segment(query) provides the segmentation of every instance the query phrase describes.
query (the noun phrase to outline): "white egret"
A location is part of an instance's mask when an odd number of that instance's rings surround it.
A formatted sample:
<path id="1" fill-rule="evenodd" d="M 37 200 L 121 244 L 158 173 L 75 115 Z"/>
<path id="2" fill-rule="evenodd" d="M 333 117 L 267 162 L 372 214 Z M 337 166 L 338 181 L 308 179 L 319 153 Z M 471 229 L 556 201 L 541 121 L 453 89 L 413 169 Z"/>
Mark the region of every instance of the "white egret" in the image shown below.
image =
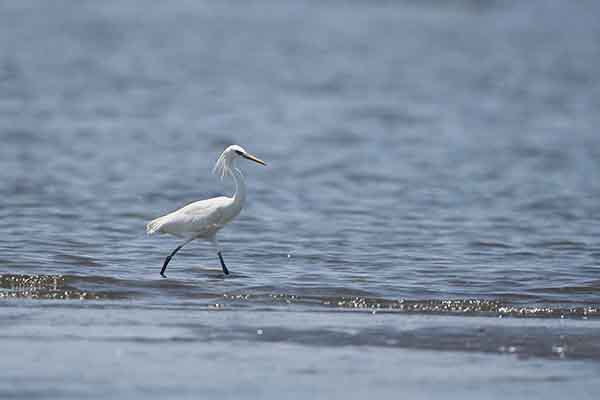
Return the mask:
<path id="1" fill-rule="evenodd" d="M 266 166 L 266 163 L 245 151 L 241 146 L 231 145 L 225 149 L 218 159 L 212 171 L 222 178 L 226 175 L 231 175 L 235 183 L 235 192 L 233 197 L 222 196 L 194 202 L 166 215 L 155 219 L 147 224 L 146 230 L 149 235 L 157 232 L 170 234 L 186 240 L 166 257 L 160 273 L 161 277 L 166 277 L 164 273 L 170 260 L 183 246 L 196 239 L 202 239 L 209 240 L 215 247 L 224 274 L 230 274 L 223 259 L 220 247 L 216 238 L 216 233 L 224 226 L 238 215 L 243 207 L 246 197 L 246 187 L 244 178 L 241 172 L 236 166 L 235 161 L 240 156 Z"/>

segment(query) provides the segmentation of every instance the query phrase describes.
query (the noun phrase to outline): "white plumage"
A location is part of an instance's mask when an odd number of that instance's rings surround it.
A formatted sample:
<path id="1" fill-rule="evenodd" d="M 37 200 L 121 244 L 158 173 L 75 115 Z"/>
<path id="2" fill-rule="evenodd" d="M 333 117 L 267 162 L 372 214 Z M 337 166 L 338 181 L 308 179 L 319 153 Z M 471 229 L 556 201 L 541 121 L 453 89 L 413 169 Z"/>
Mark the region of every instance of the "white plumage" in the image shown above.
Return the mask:
<path id="1" fill-rule="evenodd" d="M 187 238 L 193 236 L 207 238 L 214 234 L 241 211 L 241 207 L 235 207 L 235 210 L 231 210 L 233 215 L 230 219 L 225 219 L 223 210 L 227 210 L 229 206 L 233 205 L 233 198 L 221 196 L 191 203 L 173 212 L 154 220 L 147 224 L 147 234 L 153 234 L 157 232 L 171 234 L 178 237 Z"/>
<path id="2" fill-rule="evenodd" d="M 195 239 L 203 239 L 211 241 L 216 248 L 224 274 L 229 273 L 223 259 L 216 237 L 216 233 L 239 214 L 246 200 L 246 187 L 242 173 L 235 165 L 235 161 L 240 156 L 266 166 L 263 161 L 248 153 L 240 146 L 232 145 L 227 148 L 218 159 L 213 171 L 222 178 L 227 175 L 231 175 L 235 183 L 235 194 L 231 197 L 222 196 L 194 202 L 166 215 L 156 218 L 146 225 L 147 234 L 161 233 L 170 234 L 187 240 L 176 248 L 165 260 L 161 273 L 162 277 L 171 258 L 186 244 Z"/>

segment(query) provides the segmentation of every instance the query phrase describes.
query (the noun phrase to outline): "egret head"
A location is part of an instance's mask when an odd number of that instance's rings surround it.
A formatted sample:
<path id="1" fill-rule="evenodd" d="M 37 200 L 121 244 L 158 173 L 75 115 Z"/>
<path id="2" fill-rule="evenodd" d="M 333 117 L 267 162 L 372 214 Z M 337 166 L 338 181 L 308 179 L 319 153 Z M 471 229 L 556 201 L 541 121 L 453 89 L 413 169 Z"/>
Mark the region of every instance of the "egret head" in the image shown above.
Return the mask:
<path id="1" fill-rule="evenodd" d="M 214 167 L 213 172 L 217 174 L 222 178 L 226 175 L 230 173 L 235 161 L 238 157 L 242 157 L 260 164 L 262 165 L 266 165 L 266 163 L 244 150 L 241 146 L 237 145 L 231 145 L 224 150 L 217 161 Z"/>

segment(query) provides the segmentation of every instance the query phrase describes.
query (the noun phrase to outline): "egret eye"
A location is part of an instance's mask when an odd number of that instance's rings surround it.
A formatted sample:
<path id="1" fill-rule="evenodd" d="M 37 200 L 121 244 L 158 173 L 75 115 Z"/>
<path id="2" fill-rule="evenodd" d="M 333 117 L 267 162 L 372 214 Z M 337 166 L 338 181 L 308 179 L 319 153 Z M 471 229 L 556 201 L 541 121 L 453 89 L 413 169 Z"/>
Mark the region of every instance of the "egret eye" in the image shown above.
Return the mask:
<path id="1" fill-rule="evenodd" d="M 242 155 L 244 154 L 240 151 L 238 150 L 235 150 L 236 153 L 241 156 Z"/>

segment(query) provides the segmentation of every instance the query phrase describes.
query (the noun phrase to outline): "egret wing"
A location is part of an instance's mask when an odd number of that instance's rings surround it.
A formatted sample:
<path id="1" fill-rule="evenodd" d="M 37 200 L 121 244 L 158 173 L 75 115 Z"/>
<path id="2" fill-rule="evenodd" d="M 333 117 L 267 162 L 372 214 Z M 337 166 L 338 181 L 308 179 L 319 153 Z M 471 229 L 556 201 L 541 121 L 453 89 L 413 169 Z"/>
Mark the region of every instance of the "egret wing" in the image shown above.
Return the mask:
<path id="1" fill-rule="evenodd" d="M 190 224 L 195 227 L 204 229 L 217 229 L 222 226 L 223 218 L 222 208 L 226 204 L 227 198 L 225 197 L 219 197 L 193 203 L 185 207 L 182 210 L 186 217 L 190 219 Z"/>
<path id="2" fill-rule="evenodd" d="M 164 222 L 160 231 L 182 236 L 207 234 L 221 227 L 223 217 L 222 208 L 228 198 L 224 197 L 218 197 L 216 198 L 199 201 L 189 204 L 180 209 L 173 212 L 164 217 Z"/>

